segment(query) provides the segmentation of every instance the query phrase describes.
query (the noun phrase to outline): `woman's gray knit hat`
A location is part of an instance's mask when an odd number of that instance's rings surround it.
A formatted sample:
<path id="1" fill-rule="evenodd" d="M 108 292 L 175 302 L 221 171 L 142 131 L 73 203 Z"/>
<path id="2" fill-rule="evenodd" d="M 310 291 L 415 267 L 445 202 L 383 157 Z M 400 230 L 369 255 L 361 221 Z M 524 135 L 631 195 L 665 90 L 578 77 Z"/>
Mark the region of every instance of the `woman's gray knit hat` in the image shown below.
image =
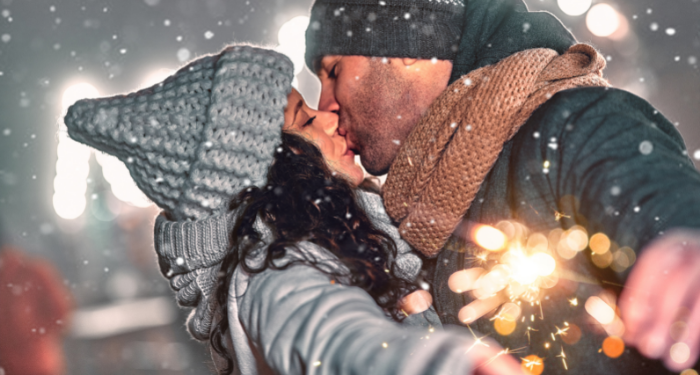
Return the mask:
<path id="1" fill-rule="evenodd" d="M 229 200 L 246 186 L 263 186 L 276 148 L 281 142 L 281 131 L 284 121 L 284 112 L 293 77 L 293 63 L 285 56 L 270 50 L 246 46 L 229 46 L 217 54 L 205 56 L 193 61 L 159 84 L 133 93 L 105 98 L 81 100 L 70 107 L 64 120 L 70 136 L 75 140 L 117 157 L 125 163 L 137 185 L 152 201 L 165 210 L 176 220 L 195 220 L 226 211 Z"/>
<path id="2" fill-rule="evenodd" d="M 406 57 L 430 59 L 453 60 L 457 53 L 462 31 L 466 0 L 315 0 L 311 10 L 310 22 L 306 32 L 306 45 L 305 60 L 308 68 L 315 72 L 317 60 L 324 55 L 353 55 L 391 57 Z"/>

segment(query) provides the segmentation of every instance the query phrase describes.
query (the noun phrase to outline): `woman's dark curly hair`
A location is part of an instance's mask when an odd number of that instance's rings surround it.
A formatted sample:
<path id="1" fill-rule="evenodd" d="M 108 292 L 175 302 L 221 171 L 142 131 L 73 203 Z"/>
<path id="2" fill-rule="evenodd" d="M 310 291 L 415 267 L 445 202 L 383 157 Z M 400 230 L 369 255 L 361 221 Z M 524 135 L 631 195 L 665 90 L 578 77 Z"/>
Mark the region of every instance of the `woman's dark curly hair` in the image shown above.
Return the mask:
<path id="1" fill-rule="evenodd" d="M 249 273 L 258 273 L 268 269 L 282 269 L 301 263 L 315 267 L 340 282 L 364 289 L 388 315 L 398 321 L 402 318 L 398 305 L 399 299 L 416 289 L 415 285 L 394 275 L 389 263 L 389 258 L 395 258 L 397 250 L 394 241 L 386 234 L 375 227 L 357 202 L 354 187 L 330 170 L 318 148 L 298 135 L 283 133 L 281 148 L 277 149 L 273 163 L 269 169 L 266 186 L 262 188 L 250 188 L 243 191 L 232 202 L 230 208 L 241 210 L 231 236 L 232 248 L 223 261 L 215 295 L 217 300 L 220 320 L 215 325 L 210 338 L 211 347 L 227 361 L 227 367 L 220 370 L 220 374 L 230 374 L 233 369 L 233 361 L 224 344 L 229 328 L 227 316 L 227 302 L 230 283 L 235 269 L 239 267 Z M 313 260 L 295 261 L 278 267 L 274 261 L 284 257 L 288 248 L 293 247 L 301 241 L 310 241 L 330 251 L 337 256 L 342 267 L 335 273 L 316 267 Z M 272 230 L 274 241 L 267 247 L 265 260 L 261 268 L 252 268 L 243 260 L 249 257 L 261 239 L 261 234 L 254 229 L 255 220 L 259 217 Z"/>

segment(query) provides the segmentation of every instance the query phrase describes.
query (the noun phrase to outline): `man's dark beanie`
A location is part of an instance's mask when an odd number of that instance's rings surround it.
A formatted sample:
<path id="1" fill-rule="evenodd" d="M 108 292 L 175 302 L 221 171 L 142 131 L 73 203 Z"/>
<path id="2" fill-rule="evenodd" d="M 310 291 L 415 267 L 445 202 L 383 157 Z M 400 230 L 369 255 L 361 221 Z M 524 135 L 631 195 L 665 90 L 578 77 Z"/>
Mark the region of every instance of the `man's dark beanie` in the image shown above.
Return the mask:
<path id="1" fill-rule="evenodd" d="M 436 58 L 443 60 L 453 60 L 457 53 L 462 32 L 464 8 L 464 0 L 316 0 L 311 10 L 310 24 L 306 32 L 306 64 L 313 72 L 316 60 L 325 55 L 355 55 L 393 57 Z"/>
<path id="2" fill-rule="evenodd" d="M 453 68 L 450 83 L 472 70 L 495 63 L 517 52 L 533 48 L 551 48 L 562 54 L 577 41 L 555 16 L 547 12 L 529 12 L 523 0 L 316 0 L 312 7 L 310 24 L 306 32 L 306 64 L 314 73 L 316 60 L 325 55 L 356 55 L 386 57 L 432 58 L 452 60 Z"/>

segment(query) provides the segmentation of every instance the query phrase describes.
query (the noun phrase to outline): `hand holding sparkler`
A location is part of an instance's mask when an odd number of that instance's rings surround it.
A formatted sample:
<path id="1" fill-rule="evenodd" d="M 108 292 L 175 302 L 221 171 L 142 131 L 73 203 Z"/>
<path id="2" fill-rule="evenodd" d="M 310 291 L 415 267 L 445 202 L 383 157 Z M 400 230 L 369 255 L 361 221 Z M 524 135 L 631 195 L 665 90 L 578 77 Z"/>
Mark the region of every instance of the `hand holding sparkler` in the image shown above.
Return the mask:
<path id="1" fill-rule="evenodd" d="M 691 231 L 675 231 L 651 243 L 641 255 L 627 282 L 620 301 L 621 314 L 626 327 L 625 341 L 639 349 L 641 353 L 651 358 L 663 359 L 670 370 L 679 371 L 693 366 L 698 359 L 700 351 L 700 233 Z"/>
<path id="2" fill-rule="evenodd" d="M 554 273 L 557 264 L 553 257 L 548 253 L 547 240 L 542 236 L 543 243 L 537 235 L 532 236 L 524 243 L 526 228 L 504 228 L 509 235 L 496 228 L 485 225 L 471 224 L 463 233 L 487 252 L 476 257 L 484 263 L 497 263 L 488 270 L 480 267 L 475 267 L 454 273 L 448 280 L 448 286 L 455 293 L 471 292 L 475 300 L 462 308 L 459 313 L 458 319 L 465 324 L 471 323 L 509 301 L 513 301 L 519 298 L 528 302 L 535 302 L 539 296 L 540 290 L 553 287 L 559 281 Z M 513 223 L 504 223 L 513 227 Z M 513 320 L 518 317 L 513 315 Z"/>

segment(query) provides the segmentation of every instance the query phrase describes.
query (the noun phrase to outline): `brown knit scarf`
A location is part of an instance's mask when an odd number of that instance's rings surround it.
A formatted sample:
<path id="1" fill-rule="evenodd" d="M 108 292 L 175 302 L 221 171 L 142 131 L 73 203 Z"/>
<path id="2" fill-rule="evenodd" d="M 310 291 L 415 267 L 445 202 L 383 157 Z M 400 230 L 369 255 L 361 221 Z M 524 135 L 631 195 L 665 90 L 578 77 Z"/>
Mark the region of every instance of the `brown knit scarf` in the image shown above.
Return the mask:
<path id="1" fill-rule="evenodd" d="M 400 235 L 425 255 L 431 257 L 438 253 L 468 210 L 483 181 L 497 159 L 504 145 L 528 119 L 535 110 L 559 91 L 577 87 L 598 86 L 610 86 L 602 76 L 606 61 L 592 46 L 578 43 L 561 56 L 551 49 L 531 49 L 514 54 L 496 64 L 476 70 L 462 77 L 447 88 L 435 101 L 402 146 L 390 169 L 382 195 L 389 215 L 400 224 Z"/>

